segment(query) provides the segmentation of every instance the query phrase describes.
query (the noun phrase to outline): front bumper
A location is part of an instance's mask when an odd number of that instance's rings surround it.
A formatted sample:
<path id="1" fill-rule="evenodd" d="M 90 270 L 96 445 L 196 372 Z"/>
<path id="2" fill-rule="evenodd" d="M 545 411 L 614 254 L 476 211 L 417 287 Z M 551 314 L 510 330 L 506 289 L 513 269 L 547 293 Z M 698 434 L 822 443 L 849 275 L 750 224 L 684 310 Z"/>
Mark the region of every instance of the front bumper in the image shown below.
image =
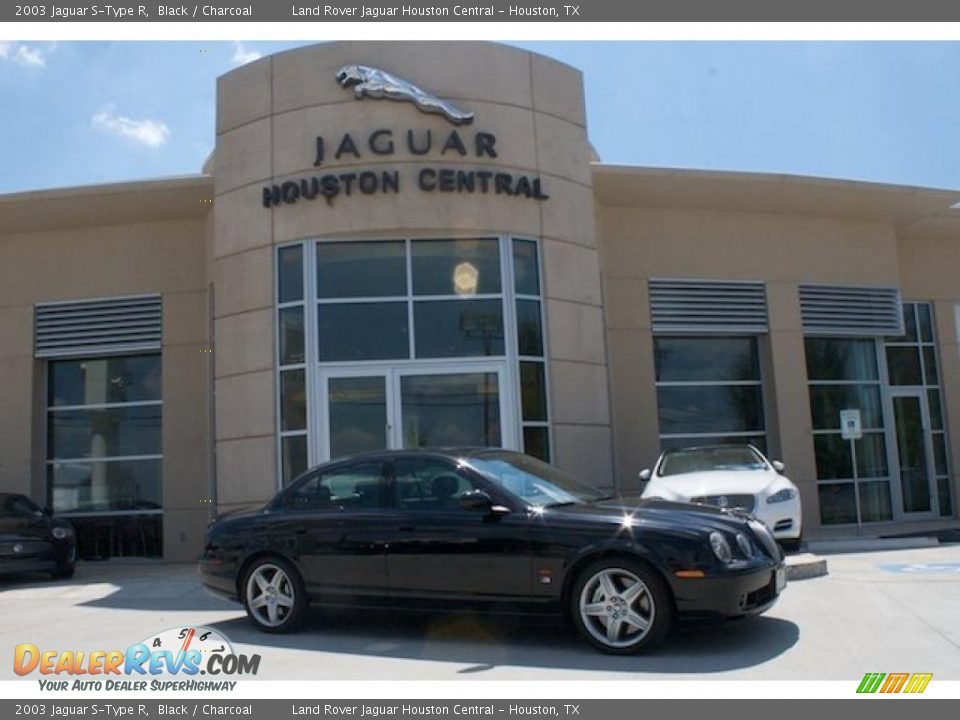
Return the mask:
<path id="1" fill-rule="evenodd" d="M 802 533 L 801 520 L 801 506 L 798 497 L 784 502 L 769 504 L 759 498 L 754 515 L 766 525 L 777 540 L 794 540 L 800 538 Z"/>
<path id="2" fill-rule="evenodd" d="M 672 585 L 678 613 L 681 618 L 704 617 L 736 617 L 759 614 L 767 610 L 775 603 L 786 583 L 786 570 L 783 562 L 737 571 L 731 571 L 702 578 L 673 578 Z"/>

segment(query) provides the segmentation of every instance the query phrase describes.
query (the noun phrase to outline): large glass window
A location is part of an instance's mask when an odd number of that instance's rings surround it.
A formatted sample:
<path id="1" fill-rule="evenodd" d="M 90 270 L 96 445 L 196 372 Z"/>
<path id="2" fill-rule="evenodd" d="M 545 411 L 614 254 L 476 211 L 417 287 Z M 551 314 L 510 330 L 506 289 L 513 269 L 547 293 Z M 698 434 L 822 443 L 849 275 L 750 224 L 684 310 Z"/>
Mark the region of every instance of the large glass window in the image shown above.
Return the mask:
<path id="1" fill-rule="evenodd" d="M 545 355 L 543 302 L 540 277 L 539 247 L 535 242 L 523 239 L 514 239 L 511 246 L 514 280 L 517 353 L 519 358 L 519 371 L 523 449 L 525 453 L 548 462 L 551 457 L 547 367 Z"/>
<path id="2" fill-rule="evenodd" d="M 805 348 L 817 473 L 821 522 L 826 525 L 857 522 L 857 494 L 860 499 L 861 521 L 868 522 L 892 519 L 886 439 L 881 400 L 881 382 L 877 358 L 877 343 L 871 339 L 809 337 L 805 342 Z M 860 409 L 863 435 L 851 452 L 851 441 L 841 438 L 840 411 L 845 409 Z M 856 472 L 854 472 L 854 452 L 856 456 Z"/>
<path id="3" fill-rule="evenodd" d="M 277 258 L 277 289 L 278 365 L 280 470 L 283 484 L 288 483 L 307 469 L 309 462 L 308 440 L 307 351 L 306 305 L 304 245 L 296 244 L 279 248 Z"/>
<path id="4" fill-rule="evenodd" d="M 332 372 L 348 377 L 362 367 L 362 374 L 399 372 L 418 367 L 482 360 L 488 367 L 510 369 L 516 376 L 488 383 L 506 404 L 491 395 L 483 410 L 494 420 L 478 424 L 487 440 L 515 446 L 521 439 L 526 452 L 548 460 L 551 454 L 542 288 L 538 242 L 525 239 L 484 237 L 476 238 L 397 239 L 352 241 L 324 240 L 299 243 L 278 248 L 277 287 L 278 431 L 282 480 L 286 484 L 307 468 L 315 452 L 324 457 L 364 447 L 367 441 L 352 441 L 335 431 L 346 417 L 327 384 Z M 407 427 L 401 427 L 397 418 L 385 417 L 377 426 L 376 445 L 384 445 L 381 431 L 386 432 L 387 446 L 407 441 Z M 514 406 L 521 414 L 519 425 L 509 422 L 518 437 L 502 435 L 501 421 Z M 443 392 L 453 392 L 450 379 L 427 371 L 441 392 L 430 402 L 440 402 Z M 310 408 L 313 397 L 325 397 L 329 408 Z M 382 400 L 382 413 L 400 412 L 385 400 L 391 391 Z M 423 433 L 417 433 L 418 444 L 423 445 Z M 310 428 L 314 420 L 325 427 Z"/>
<path id="5" fill-rule="evenodd" d="M 686 337 L 660 336 L 655 338 L 655 363 L 660 441 L 663 449 L 718 443 L 750 443 L 766 451 L 765 419 L 758 342 L 757 337 Z"/>
<path id="6" fill-rule="evenodd" d="M 52 510 L 72 517 L 79 534 L 80 553 L 84 556 L 137 555 L 160 555 L 160 517 L 145 520 L 139 518 L 162 513 L 162 399 L 160 354 L 59 360 L 49 362 L 47 398 L 47 477 Z"/>
<path id="7" fill-rule="evenodd" d="M 924 389 L 930 425 L 927 429 L 933 449 L 932 467 L 935 475 L 940 514 L 947 517 L 953 515 L 947 434 L 942 408 L 942 399 L 932 304 L 927 302 L 904 302 L 903 307 L 905 335 L 886 338 L 884 348 L 886 357 L 890 386 L 910 386 Z"/>

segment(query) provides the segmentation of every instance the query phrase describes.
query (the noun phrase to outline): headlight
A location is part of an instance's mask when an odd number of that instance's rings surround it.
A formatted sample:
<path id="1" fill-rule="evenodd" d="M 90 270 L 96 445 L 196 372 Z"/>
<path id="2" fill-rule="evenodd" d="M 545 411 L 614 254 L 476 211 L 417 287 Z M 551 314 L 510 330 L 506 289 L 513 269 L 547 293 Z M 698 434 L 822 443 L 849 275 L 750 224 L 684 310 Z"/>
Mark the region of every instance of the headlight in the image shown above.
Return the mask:
<path id="1" fill-rule="evenodd" d="M 718 532 L 711 532 L 709 538 L 710 544 L 713 551 L 717 558 L 723 562 L 728 563 L 732 562 L 732 552 L 729 544 L 722 534 Z"/>
<path id="2" fill-rule="evenodd" d="M 753 555 L 753 547 L 747 537 L 741 533 L 737 533 L 736 539 L 739 549 L 746 558 L 751 558 Z"/>
<path id="3" fill-rule="evenodd" d="M 66 527 L 61 526 L 57 526 L 52 529 L 52 537 L 58 540 L 62 540 L 66 539 L 74 534 L 71 529 Z"/>
<path id="4" fill-rule="evenodd" d="M 792 488 L 785 488 L 770 496 L 765 500 L 769 504 L 784 502 L 792 499 L 795 497 L 796 491 Z"/>

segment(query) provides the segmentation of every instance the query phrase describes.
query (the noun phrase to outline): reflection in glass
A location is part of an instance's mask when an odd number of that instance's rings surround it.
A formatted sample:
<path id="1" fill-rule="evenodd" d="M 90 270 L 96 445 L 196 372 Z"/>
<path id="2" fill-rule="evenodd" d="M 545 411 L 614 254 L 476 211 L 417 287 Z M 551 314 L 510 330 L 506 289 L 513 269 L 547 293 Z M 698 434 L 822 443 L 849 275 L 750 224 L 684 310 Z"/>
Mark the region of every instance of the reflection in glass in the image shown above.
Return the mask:
<path id="1" fill-rule="evenodd" d="M 91 359 L 50 361 L 49 368 L 48 402 L 50 406 L 65 406 L 161 400 L 161 356 L 157 355 L 125 356 Z"/>
<path id="2" fill-rule="evenodd" d="M 352 361 L 388 359 L 404 359 L 409 357 L 409 346 L 407 304 L 403 302 L 377 302 L 373 303 L 354 303 L 322 304 L 318 306 L 318 336 L 319 356 L 320 362 Z"/>
<path id="3" fill-rule="evenodd" d="M 889 482 L 874 482 L 858 483 L 861 512 L 861 521 L 865 523 L 888 521 L 892 520 L 892 507 Z"/>
<path id="4" fill-rule="evenodd" d="M 301 430 L 306 428 L 306 403 L 305 370 L 282 371 L 280 375 L 281 411 L 281 431 Z"/>
<path id="5" fill-rule="evenodd" d="M 307 451 L 307 435 L 302 435 L 282 437 L 282 479 L 285 487 L 308 468 Z"/>
<path id="6" fill-rule="evenodd" d="M 546 462 L 550 461 L 549 433 L 547 427 L 535 426 L 532 427 L 528 426 L 523 428 L 524 453 L 530 455 Z"/>
<path id="7" fill-rule="evenodd" d="M 293 302 L 303 300 L 303 254 L 302 245 L 282 247 L 278 252 L 278 282 L 279 288 L 278 297 L 280 303 Z"/>
<path id="8" fill-rule="evenodd" d="M 412 265 L 413 295 L 423 295 L 497 294 L 501 292 L 501 277 L 499 257 L 499 241 L 495 238 L 469 239 L 413 240 L 412 245 Z M 465 293 L 458 289 L 457 279 L 467 281 L 473 292 Z"/>
<path id="9" fill-rule="evenodd" d="M 943 419 L 941 406 L 939 389 L 931 389 L 927 391 L 929 412 L 931 421 L 931 426 L 933 430 L 940 430 L 944 429 Z"/>
<path id="10" fill-rule="evenodd" d="M 899 470 L 903 508 L 904 512 L 926 512 L 931 509 L 930 476 L 928 460 L 926 450 L 921 406 L 918 398 L 914 397 L 892 397 L 899 466 Z"/>
<path id="11" fill-rule="evenodd" d="M 513 239 L 513 257 L 515 280 L 515 290 L 517 294 L 536 296 L 540 294 L 537 244 L 531 240 Z"/>
<path id="12" fill-rule="evenodd" d="M 935 474 L 940 475 L 948 475 L 948 465 L 945 432 L 935 432 L 930 434 L 933 448 Z"/>
<path id="13" fill-rule="evenodd" d="M 387 447 L 386 379 L 382 376 L 364 377 L 338 377 L 329 379 L 329 431 L 331 459 L 363 452 L 381 450 Z"/>
<path id="14" fill-rule="evenodd" d="M 414 314 L 416 354 L 418 358 L 435 358 L 504 355 L 504 343 L 502 302 L 498 299 L 477 300 L 423 301 L 414 303 Z"/>
<path id="15" fill-rule="evenodd" d="M 850 441 L 843 439 L 839 433 L 814 435 L 814 444 L 818 479 L 853 479 L 853 473 Z M 885 478 L 888 474 L 885 435 L 881 432 L 865 432 L 863 437 L 855 442 L 857 459 L 857 477 L 861 479 L 868 478 Z"/>
<path id="16" fill-rule="evenodd" d="M 919 350 L 918 346 L 887 346 L 886 353 L 889 376 L 891 385 L 903 386 L 922 385 L 923 381 L 921 370 Z"/>
<path id="17" fill-rule="evenodd" d="M 879 385 L 852 385 L 810 385 L 810 397 L 813 426 L 814 430 L 840 429 L 839 412 L 844 409 L 857 409 L 861 410 L 862 426 L 865 430 L 883 428 Z"/>
<path id="18" fill-rule="evenodd" d="M 952 516 L 953 512 L 952 505 L 952 500 L 950 484 L 950 477 L 937 477 L 937 483 L 940 515 L 946 517 Z"/>
<path id="19" fill-rule="evenodd" d="M 765 454 L 767 453 L 766 435 L 724 435 L 718 436 L 676 437 L 660 437 L 660 452 L 705 445 L 725 444 L 746 445 L 752 445 Z"/>
<path id="20" fill-rule="evenodd" d="M 150 510 L 162 509 L 162 492 L 161 461 L 157 459 L 102 462 L 58 462 L 48 465 L 48 479 L 52 492 L 53 512 L 139 511 Z"/>
<path id="21" fill-rule="evenodd" d="M 932 343 L 934 339 L 931 307 L 929 303 L 915 303 L 918 316 L 918 320 L 919 338 L 921 342 L 928 342 Z"/>
<path id="22" fill-rule="evenodd" d="M 853 482 L 840 484 L 830 483 L 818 484 L 819 505 L 821 522 L 823 525 L 856 523 L 857 519 L 855 490 Z"/>
<path id="23" fill-rule="evenodd" d="M 135 405 L 97 409 L 52 411 L 48 413 L 48 458 L 56 459 L 94 458 L 162 454 L 161 433 L 161 405 L 139 406 Z"/>
<path id="24" fill-rule="evenodd" d="M 759 385 L 743 386 L 659 386 L 657 390 L 660 434 L 718 433 L 752 431 L 762 431 L 764 427 L 761 389 Z"/>
<path id="25" fill-rule="evenodd" d="M 838 338 L 807 338 L 805 342 L 805 352 L 809 380 L 875 380 L 879 379 L 876 356 L 876 346 L 873 340 Z"/>
<path id="26" fill-rule="evenodd" d="M 544 368 L 544 364 L 539 362 L 520 362 L 522 413 L 522 420 L 527 421 L 547 421 L 547 393 Z"/>
<path id="27" fill-rule="evenodd" d="M 317 297 L 323 299 L 371 297 L 402 296 L 407 295 L 406 278 L 406 250 L 404 241 L 363 241 L 359 242 L 322 242 L 317 244 Z"/>
<path id="28" fill-rule="evenodd" d="M 497 373 L 461 373 L 407 376 L 400 378 L 403 427 L 403 444 L 405 448 L 440 447 L 501 447 L 499 388 Z"/>
<path id="29" fill-rule="evenodd" d="M 656 382 L 706 381 L 743 381 L 761 379 L 756 338 L 748 337 L 705 338 L 701 337 L 661 337 L 655 337 Z"/>
<path id="30" fill-rule="evenodd" d="M 517 327 L 519 355 L 524 356 L 543 357 L 543 348 L 540 301 L 531 300 L 517 300 Z"/>
<path id="31" fill-rule="evenodd" d="M 922 347 L 924 369 L 925 373 L 926 385 L 939 385 L 939 378 L 936 354 L 936 349 L 933 347 Z"/>
<path id="32" fill-rule="evenodd" d="M 304 328 L 304 312 L 302 306 L 280 309 L 279 315 L 280 365 L 286 365 L 299 364 L 305 362 Z"/>

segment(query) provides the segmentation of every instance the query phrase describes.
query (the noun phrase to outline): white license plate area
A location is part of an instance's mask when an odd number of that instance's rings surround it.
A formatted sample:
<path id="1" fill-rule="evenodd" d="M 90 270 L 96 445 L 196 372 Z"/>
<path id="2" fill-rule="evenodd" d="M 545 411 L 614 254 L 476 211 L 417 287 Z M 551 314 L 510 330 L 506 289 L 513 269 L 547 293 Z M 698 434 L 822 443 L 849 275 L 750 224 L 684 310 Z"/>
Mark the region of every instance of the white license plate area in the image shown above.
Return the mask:
<path id="1" fill-rule="evenodd" d="M 777 594 L 785 587 L 787 582 L 786 571 L 786 567 L 780 567 L 775 570 L 775 583 Z"/>

